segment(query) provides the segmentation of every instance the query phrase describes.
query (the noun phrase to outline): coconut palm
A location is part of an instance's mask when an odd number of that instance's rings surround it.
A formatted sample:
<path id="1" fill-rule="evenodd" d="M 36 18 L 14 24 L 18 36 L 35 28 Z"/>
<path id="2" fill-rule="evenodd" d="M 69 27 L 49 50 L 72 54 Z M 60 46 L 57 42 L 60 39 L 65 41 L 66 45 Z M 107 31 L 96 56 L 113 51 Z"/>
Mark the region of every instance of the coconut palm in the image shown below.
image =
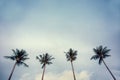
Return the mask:
<path id="1" fill-rule="evenodd" d="M 65 52 L 66 54 L 67 61 L 70 61 L 71 63 L 72 69 L 74 80 L 76 80 L 75 73 L 74 72 L 73 61 L 75 61 L 77 57 L 76 58 L 77 54 L 77 51 L 75 50 L 74 52 L 74 50 L 70 48 L 68 52 Z"/>
<path id="2" fill-rule="evenodd" d="M 93 50 L 95 53 L 96 54 L 91 57 L 91 61 L 92 59 L 96 60 L 99 59 L 99 63 L 98 61 L 99 65 L 101 65 L 102 61 L 103 63 L 113 78 L 115 80 L 116 80 L 116 79 L 106 64 L 104 60 L 106 57 L 110 57 L 112 55 L 109 55 L 110 49 L 107 49 L 107 47 L 103 47 L 101 44 L 99 47 L 93 48 Z"/>
<path id="3" fill-rule="evenodd" d="M 14 61 L 15 61 L 15 63 L 12 70 L 10 75 L 8 79 L 9 80 L 11 80 L 11 78 L 13 74 L 14 70 L 17 64 L 19 67 L 21 65 L 25 65 L 23 66 L 27 67 L 29 66 L 25 63 L 24 62 L 24 61 L 30 58 L 27 57 L 28 55 L 25 50 L 22 49 L 22 50 L 15 49 L 17 50 L 12 49 L 13 53 L 13 55 L 9 56 L 4 56 L 5 58 L 10 59 Z"/>
<path id="4" fill-rule="evenodd" d="M 36 60 L 37 58 L 42 65 L 43 72 L 41 80 L 43 80 L 45 71 L 46 65 L 47 64 L 48 65 L 52 64 L 51 60 L 55 58 L 53 57 L 47 53 L 42 55 L 36 56 Z"/>

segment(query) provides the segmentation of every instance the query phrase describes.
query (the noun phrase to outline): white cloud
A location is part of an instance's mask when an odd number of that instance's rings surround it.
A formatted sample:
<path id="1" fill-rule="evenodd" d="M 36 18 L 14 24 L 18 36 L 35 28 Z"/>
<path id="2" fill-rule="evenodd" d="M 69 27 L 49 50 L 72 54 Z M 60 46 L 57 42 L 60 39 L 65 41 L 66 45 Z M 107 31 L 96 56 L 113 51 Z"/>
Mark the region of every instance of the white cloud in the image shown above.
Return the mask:
<path id="1" fill-rule="evenodd" d="M 78 73 L 78 79 L 81 80 L 90 80 L 90 79 L 91 74 L 90 73 L 86 71 L 82 71 L 79 75 Z"/>
<path id="2" fill-rule="evenodd" d="M 52 73 L 50 72 L 45 74 L 44 79 L 47 80 L 73 80 L 73 76 L 72 71 L 65 71 L 61 73 L 55 74 L 56 73 Z M 74 73 L 76 74 L 76 79 L 79 80 L 90 80 L 91 75 L 92 74 L 87 71 L 82 71 L 78 73 Z M 41 79 L 41 75 L 43 74 L 37 74 L 35 78 L 35 80 L 40 80 Z"/>
<path id="3" fill-rule="evenodd" d="M 30 74 L 28 73 L 24 73 L 26 74 L 23 74 L 21 78 L 18 80 L 32 80 Z"/>

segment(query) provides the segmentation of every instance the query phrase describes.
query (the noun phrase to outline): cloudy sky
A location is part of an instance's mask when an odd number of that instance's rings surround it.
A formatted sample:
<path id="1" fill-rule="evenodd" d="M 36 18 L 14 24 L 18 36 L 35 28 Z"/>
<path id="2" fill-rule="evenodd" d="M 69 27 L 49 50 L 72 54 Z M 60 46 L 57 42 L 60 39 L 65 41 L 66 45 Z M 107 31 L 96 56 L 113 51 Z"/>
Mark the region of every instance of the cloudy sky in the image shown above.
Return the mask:
<path id="1" fill-rule="evenodd" d="M 119 61 L 120 53 L 119 54 L 120 46 L 120 42 L 119 44 L 120 38 L 120 0 L 0 0 L 0 80 L 7 80 L 10 73 L 14 64 L 14 61 L 8 60 L 2 56 L 13 54 L 11 49 L 25 49 L 29 55 L 30 58 L 31 59 L 25 62 L 29 65 L 29 68 L 25 68 L 24 66 L 16 67 L 13 75 L 11 80 L 41 80 L 42 69 L 40 63 L 34 58 L 40 54 L 47 53 L 47 52 L 55 57 L 55 60 L 53 60 L 53 65 L 47 66 L 45 74 L 45 80 L 73 80 L 70 63 L 66 61 L 65 53 L 64 52 L 69 50 L 69 48 L 73 48 L 74 50 L 78 50 L 78 55 L 76 60 L 74 63 L 75 72 L 77 80 L 113 80 L 111 76 L 103 64 L 99 66 L 97 61 L 91 61 L 90 58 L 93 54 L 94 56 L 93 48 L 100 45 L 106 46 L 111 49 L 110 54 L 113 55 L 105 60 L 107 64 L 117 79 L 120 80 L 120 65 Z"/>

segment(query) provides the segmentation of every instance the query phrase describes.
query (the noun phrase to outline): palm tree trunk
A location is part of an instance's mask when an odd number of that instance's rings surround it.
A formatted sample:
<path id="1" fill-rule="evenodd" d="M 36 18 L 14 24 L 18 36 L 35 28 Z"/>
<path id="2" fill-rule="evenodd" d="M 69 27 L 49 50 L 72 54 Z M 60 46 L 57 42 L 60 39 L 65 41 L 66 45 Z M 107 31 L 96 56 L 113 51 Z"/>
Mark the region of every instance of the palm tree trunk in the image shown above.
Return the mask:
<path id="1" fill-rule="evenodd" d="M 40 80 L 43 80 L 45 71 L 46 65 L 45 65 L 43 70 L 42 79 Z"/>
<path id="2" fill-rule="evenodd" d="M 103 59 L 102 60 L 105 66 L 110 73 L 114 80 L 116 80 L 116 79 L 108 67 Z"/>
<path id="3" fill-rule="evenodd" d="M 16 61 L 13 67 L 12 71 L 8 79 L 9 80 L 11 80 L 12 75 L 16 66 L 17 62 Z"/>
<path id="4" fill-rule="evenodd" d="M 74 74 L 74 69 L 72 61 L 71 62 L 72 69 L 74 80 L 76 80 L 75 73 Z"/>

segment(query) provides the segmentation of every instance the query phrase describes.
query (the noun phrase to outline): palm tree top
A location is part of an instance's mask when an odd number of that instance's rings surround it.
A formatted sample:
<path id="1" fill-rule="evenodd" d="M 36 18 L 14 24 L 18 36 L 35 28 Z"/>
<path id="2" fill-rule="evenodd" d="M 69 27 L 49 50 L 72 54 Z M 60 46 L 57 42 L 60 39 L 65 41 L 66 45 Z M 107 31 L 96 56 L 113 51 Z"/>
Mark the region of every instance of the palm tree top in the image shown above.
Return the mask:
<path id="1" fill-rule="evenodd" d="M 95 56 L 94 54 L 91 58 L 91 60 L 94 59 L 94 60 L 99 59 L 99 64 L 103 63 L 102 62 L 102 58 L 103 59 L 110 56 L 112 55 L 109 55 L 109 53 L 111 49 L 107 49 L 106 45 L 104 48 L 101 44 L 99 47 L 93 48 L 93 50 L 95 54 Z"/>
<path id="2" fill-rule="evenodd" d="M 54 59 L 56 59 L 47 53 L 45 54 L 41 54 L 43 55 L 36 56 L 36 60 L 37 58 L 42 65 L 43 63 L 42 67 L 43 69 L 46 64 L 48 64 L 48 65 L 52 64 L 51 60 Z"/>
<path id="3" fill-rule="evenodd" d="M 73 50 L 71 47 L 68 52 L 65 52 L 66 54 L 67 61 L 72 61 L 76 60 L 77 56 L 76 58 L 77 54 L 77 50 Z"/>
<path id="4" fill-rule="evenodd" d="M 13 53 L 13 55 L 9 56 L 3 56 L 6 58 L 16 61 L 16 62 L 18 66 L 22 64 L 27 67 L 29 66 L 25 63 L 23 62 L 28 59 L 30 58 L 27 57 L 28 55 L 25 50 L 21 49 L 22 50 L 15 49 L 17 50 L 12 49 Z"/>

